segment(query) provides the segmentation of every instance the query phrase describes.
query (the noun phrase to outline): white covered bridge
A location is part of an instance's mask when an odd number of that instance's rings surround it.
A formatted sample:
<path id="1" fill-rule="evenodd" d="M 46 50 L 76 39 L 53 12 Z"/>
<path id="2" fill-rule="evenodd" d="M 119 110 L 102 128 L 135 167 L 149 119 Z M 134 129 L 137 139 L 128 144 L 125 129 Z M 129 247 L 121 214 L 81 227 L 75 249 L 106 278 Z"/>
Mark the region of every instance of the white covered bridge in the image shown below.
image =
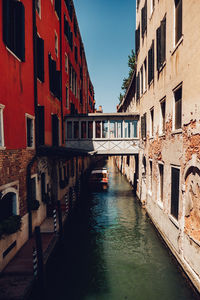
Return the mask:
<path id="1" fill-rule="evenodd" d="M 66 130 L 65 129 L 66 134 L 65 138 L 66 148 L 71 149 L 84 150 L 88 152 L 94 152 L 100 155 L 120 155 L 137 154 L 139 149 L 138 126 L 139 114 L 119 113 L 90 113 L 86 115 L 80 115 L 66 116 L 65 122 Z"/>

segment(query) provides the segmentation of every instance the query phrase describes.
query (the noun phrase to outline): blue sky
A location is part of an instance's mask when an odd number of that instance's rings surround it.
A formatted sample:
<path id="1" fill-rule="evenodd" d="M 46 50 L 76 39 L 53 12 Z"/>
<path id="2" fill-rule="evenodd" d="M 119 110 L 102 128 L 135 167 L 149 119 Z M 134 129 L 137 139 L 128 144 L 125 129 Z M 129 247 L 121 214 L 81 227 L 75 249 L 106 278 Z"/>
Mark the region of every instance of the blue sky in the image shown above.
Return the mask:
<path id="1" fill-rule="evenodd" d="M 91 80 L 94 86 L 95 93 L 96 107 L 102 104 L 104 112 L 116 112 L 116 106 L 119 102 L 118 97 L 120 93 L 123 79 L 128 75 L 128 56 L 131 52 L 131 49 L 135 49 L 135 6 L 136 8 L 135 0 L 74 0 L 74 2 L 80 30 L 86 54 L 87 62 Z"/>

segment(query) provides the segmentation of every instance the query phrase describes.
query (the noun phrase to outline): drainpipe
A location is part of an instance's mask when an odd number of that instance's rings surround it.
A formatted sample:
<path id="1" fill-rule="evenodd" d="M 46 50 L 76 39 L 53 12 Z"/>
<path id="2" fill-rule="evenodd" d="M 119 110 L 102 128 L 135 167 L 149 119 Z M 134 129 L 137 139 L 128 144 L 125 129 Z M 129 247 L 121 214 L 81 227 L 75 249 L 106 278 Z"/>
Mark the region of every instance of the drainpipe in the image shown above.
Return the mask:
<path id="1" fill-rule="evenodd" d="M 33 0 L 32 3 L 32 11 L 33 25 L 32 23 L 33 29 L 33 65 L 34 93 L 34 101 L 35 121 L 35 149 L 36 153 L 35 154 L 32 158 L 27 166 L 26 182 L 27 190 L 27 198 L 28 218 L 28 230 L 29 240 L 32 236 L 32 213 L 30 205 L 31 193 L 31 169 L 33 165 L 37 158 L 38 142 L 38 137 L 37 130 L 38 126 L 37 109 L 37 69 L 36 58 L 37 36 L 36 19 L 35 4 L 35 0 Z"/>

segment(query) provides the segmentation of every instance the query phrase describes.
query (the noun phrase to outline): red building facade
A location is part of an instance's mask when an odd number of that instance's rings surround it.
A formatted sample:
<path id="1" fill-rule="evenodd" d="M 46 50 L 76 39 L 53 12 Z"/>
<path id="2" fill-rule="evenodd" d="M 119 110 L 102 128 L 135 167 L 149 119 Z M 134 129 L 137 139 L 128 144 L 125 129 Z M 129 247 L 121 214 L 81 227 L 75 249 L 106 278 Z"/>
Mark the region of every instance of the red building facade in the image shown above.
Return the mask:
<path id="1" fill-rule="evenodd" d="M 58 200 L 62 201 L 67 193 L 74 187 L 81 173 L 87 166 L 88 158 L 83 158 L 80 153 L 68 153 L 65 148 L 65 121 L 68 115 L 90 112 L 94 111 L 94 91 L 89 76 L 88 69 L 73 2 L 65 0 L 23 0 L 19 1 L 11 0 L 0 0 L 0 59 L 1 69 L 0 92 L 0 223 L 0 272 L 8 262 L 31 235 L 36 225 L 40 225 L 47 215 L 51 215 L 51 207 Z M 21 224 L 21 231 L 11 232 L 6 232 L 4 224 L 7 219 L 11 220 L 16 214 Z"/>

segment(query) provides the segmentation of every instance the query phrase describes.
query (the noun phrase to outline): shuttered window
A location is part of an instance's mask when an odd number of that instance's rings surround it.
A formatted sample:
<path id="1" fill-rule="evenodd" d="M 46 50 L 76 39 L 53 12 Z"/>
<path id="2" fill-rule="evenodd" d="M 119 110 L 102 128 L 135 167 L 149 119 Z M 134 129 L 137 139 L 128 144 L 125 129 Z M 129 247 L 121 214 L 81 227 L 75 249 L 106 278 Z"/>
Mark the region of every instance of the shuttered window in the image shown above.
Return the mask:
<path id="1" fill-rule="evenodd" d="M 136 78 L 136 100 L 139 100 L 140 96 L 140 74 L 139 72 Z"/>
<path id="2" fill-rule="evenodd" d="M 151 82 L 154 78 L 154 41 L 152 41 L 152 43 L 151 47 L 148 52 L 148 84 L 152 83 Z"/>
<path id="3" fill-rule="evenodd" d="M 34 145 L 34 132 L 33 119 L 28 117 L 26 117 L 26 124 L 27 140 L 27 147 L 33 147 Z"/>
<path id="4" fill-rule="evenodd" d="M 56 114 L 55 114 L 53 115 L 52 116 L 52 145 L 54 146 L 58 146 L 59 144 L 59 122 L 58 118 Z"/>
<path id="5" fill-rule="evenodd" d="M 147 1 L 145 1 L 145 4 L 141 11 L 141 17 L 142 33 L 142 37 L 144 37 L 144 34 L 147 29 Z"/>
<path id="6" fill-rule="evenodd" d="M 44 40 L 38 36 L 37 37 L 37 74 L 38 80 L 39 78 L 41 82 L 44 82 Z"/>
<path id="7" fill-rule="evenodd" d="M 75 58 L 76 64 L 78 61 L 78 50 L 76 46 L 75 47 Z"/>
<path id="8" fill-rule="evenodd" d="M 23 3 L 18 1 L 10 0 L 3 0 L 2 5 L 3 3 L 3 40 L 5 44 L 21 61 L 25 61 L 25 11 Z"/>
<path id="9" fill-rule="evenodd" d="M 164 133 L 165 131 L 165 122 L 166 116 L 165 118 L 166 112 L 166 101 L 164 100 L 160 103 L 161 113 L 161 128 L 160 133 Z"/>
<path id="10" fill-rule="evenodd" d="M 159 28 L 157 29 L 156 33 L 157 51 L 157 70 L 159 70 L 161 66 L 162 66 L 166 59 L 166 18 L 164 18 L 161 22 L 161 24 Z"/>
<path id="11" fill-rule="evenodd" d="M 37 124 L 37 132 L 38 144 L 40 145 L 44 145 L 45 143 L 45 119 L 44 110 L 44 106 L 38 106 L 37 109 L 37 119 L 38 117 Z"/>
<path id="12" fill-rule="evenodd" d="M 140 25 L 139 25 L 137 30 L 135 32 L 135 49 L 136 51 L 135 50 L 136 54 L 137 54 L 140 48 Z"/>
<path id="13" fill-rule="evenodd" d="M 180 170 L 177 168 L 172 167 L 171 172 L 171 215 L 178 219 L 179 209 L 179 192 Z"/>
<path id="14" fill-rule="evenodd" d="M 146 138 L 146 112 L 141 118 L 141 133 L 142 139 Z"/>
<path id="15" fill-rule="evenodd" d="M 159 164 L 159 199 L 162 203 L 163 202 L 163 198 L 164 184 L 164 168 L 163 164 Z"/>
<path id="16" fill-rule="evenodd" d="M 177 43 L 181 37 L 182 35 L 182 0 L 175 0 L 175 44 L 177 44 Z"/>
<path id="17" fill-rule="evenodd" d="M 61 0 L 55 0 L 55 10 L 58 17 L 60 18 L 61 10 Z"/>
<path id="18" fill-rule="evenodd" d="M 143 93 L 143 65 L 140 70 L 141 84 L 141 96 Z"/>
<path id="19" fill-rule="evenodd" d="M 150 131 L 151 137 L 154 135 L 154 111 L 153 107 L 150 111 L 150 117 L 151 125 L 150 123 L 151 127 L 150 125 L 151 133 Z"/>
<path id="20" fill-rule="evenodd" d="M 177 129 L 181 128 L 182 124 L 182 87 L 181 87 L 174 92 L 175 106 L 175 129 Z"/>
<path id="21" fill-rule="evenodd" d="M 50 90 L 54 95 L 56 97 L 59 99 L 61 98 L 61 75 L 60 71 L 57 71 L 56 68 L 56 61 L 55 61 L 52 59 L 50 53 L 49 56 L 49 86 Z"/>

